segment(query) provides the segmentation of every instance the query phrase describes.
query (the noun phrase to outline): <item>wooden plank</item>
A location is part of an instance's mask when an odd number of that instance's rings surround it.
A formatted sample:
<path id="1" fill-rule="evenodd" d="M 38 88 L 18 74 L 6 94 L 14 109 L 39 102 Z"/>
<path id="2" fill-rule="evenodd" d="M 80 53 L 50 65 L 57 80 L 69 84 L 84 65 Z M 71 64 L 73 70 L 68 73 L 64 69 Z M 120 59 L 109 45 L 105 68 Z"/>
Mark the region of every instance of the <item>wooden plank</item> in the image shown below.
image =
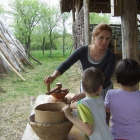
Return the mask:
<path id="1" fill-rule="evenodd" d="M 83 132 L 82 132 L 75 126 L 74 125 L 68 135 L 68 138 L 65 140 L 88 140 L 85 136 Z M 27 124 L 23 135 L 22 140 L 39 140 L 39 138 L 34 132 L 29 124 Z M 52 97 L 54 96 L 48 95 L 39 95 L 37 98 L 36 102 L 35 103 L 34 108 L 37 106 L 44 103 L 55 102 L 54 98 Z M 75 95 L 76 94 L 70 93 L 65 96 L 69 99 Z M 31 115 L 34 114 L 34 109 L 31 111 Z"/>
<path id="2" fill-rule="evenodd" d="M 111 0 L 111 16 L 121 16 L 122 14 L 122 0 Z"/>

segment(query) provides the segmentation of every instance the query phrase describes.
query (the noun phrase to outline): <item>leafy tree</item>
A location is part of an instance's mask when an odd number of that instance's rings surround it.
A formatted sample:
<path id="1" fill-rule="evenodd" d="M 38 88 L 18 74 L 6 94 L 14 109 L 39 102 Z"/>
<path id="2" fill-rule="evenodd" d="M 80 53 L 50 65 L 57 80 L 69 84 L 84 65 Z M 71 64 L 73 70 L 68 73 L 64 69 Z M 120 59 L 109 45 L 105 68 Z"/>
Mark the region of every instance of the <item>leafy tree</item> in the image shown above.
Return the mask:
<path id="1" fill-rule="evenodd" d="M 43 34 L 45 40 L 45 36 L 44 35 L 47 35 L 49 40 L 48 41 L 49 45 L 50 44 L 49 48 L 50 52 L 50 57 L 52 57 L 52 49 L 54 49 L 53 47 L 54 41 L 55 39 L 60 37 L 60 34 L 57 34 L 58 28 L 57 30 L 58 26 L 57 26 L 59 21 L 61 17 L 60 12 L 58 12 L 59 10 L 55 7 L 51 6 L 53 7 L 49 7 L 46 12 L 44 10 L 45 15 L 43 19 L 42 18 L 41 27 L 43 30 Z M 44 47 L 45 42 L 43 45 Z"/>
<path id="2" fill-rule="evenodd" d="M 39 1 L 37 0 L 14 0 L 11 4 L 11 6 L 13 10 L 11 13 L 13 14 L 14 20 L 14 28 L 16 37 L 25 45 L 29 52 L 30 50 L 31 36 L 33 31 L 35 27 L 40 21 L 43 17 L 44 16 L 43 13 L 44 9 L 48 8 L 46 7 L 44 7 L 43 3 L 39 3 Z"/>
<path id="3" fill-rule="evenodd" d="M 90 13 L 90 24 L 98 24 L 102 22 L 109 24 L 110 22 L 110 14 L 105 14 L 99 13 L 101 14 L 95 13 Z"/>
<path id="4" fill-rule="evenodd" d="M 66 38 L 67 31 L 66 28 L 66 21 L 69 17 L 69 14 L 67 13 L 63 13 L 62 18 L 63 34 L 62 41 L 62 47 L 63 55 L 66 55 L 64 54 L 65 52 Z"/>

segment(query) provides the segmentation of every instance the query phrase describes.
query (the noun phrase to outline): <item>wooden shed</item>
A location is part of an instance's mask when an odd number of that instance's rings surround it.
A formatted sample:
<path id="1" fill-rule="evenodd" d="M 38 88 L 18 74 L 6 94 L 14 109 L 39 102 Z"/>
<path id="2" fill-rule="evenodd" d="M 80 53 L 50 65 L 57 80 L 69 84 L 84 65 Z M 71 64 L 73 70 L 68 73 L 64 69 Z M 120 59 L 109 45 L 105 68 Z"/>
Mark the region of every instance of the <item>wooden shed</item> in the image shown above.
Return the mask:
<path id="1" fill-rule="evenodd" d="M 139 60 L 138 41 L 138 31 L 137 14 L 140 14 L 140 0 L 91 0 L 60 0 L 60 9 L 62 14 L 65 12 L 71 12 L 72 10 L 73 24 L 72 29 L 74 41 L 74 47 L 76 48 L 82 45 L 85 45 L 90 43 L 90 33 L 92 30 L 94 26 L 89 23 L 89 13 L 93 12 L 100 13 L 111 13 L 112 16 L 121 16 L 121 27 L 120 25 L 121 31 L 121 40 L 122 46 L 121 48 L 122 58 L 131 58 L 138 61 Z"/>

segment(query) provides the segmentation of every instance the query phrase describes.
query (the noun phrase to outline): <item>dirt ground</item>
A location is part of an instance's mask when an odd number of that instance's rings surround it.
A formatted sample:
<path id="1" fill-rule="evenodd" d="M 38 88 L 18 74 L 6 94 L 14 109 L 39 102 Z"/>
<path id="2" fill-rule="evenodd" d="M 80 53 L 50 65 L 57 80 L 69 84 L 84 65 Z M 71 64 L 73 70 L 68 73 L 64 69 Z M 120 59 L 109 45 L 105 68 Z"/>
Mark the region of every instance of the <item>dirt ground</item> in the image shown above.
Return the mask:
<path id="1" fill-rule="evenodd" d="M 0 122 L 1 126 L 0 135 L 0 140 L 21 140 L 23 134 L 26 126 L 27 125 L 29 116 L 31 111 L 30 104 L 30 99 L 27 97 L 23 97 L 25 98 L 18 98 L 16 101 L 12 102 L 7 102 L 0 105 L 1 109 L 0 110 L 0 117 L 1 115 Z M 111 78 L 114 85 L 114 88 L 118 88 L 120 86 L 116 83 L 115 76 L 115 72 Z M 79 88 L 75 87 L 73 87 L 78 94 L 78 92 Z M 73 84 L 75 85 L 78 85 L 79 83 L 79 81 L 74 81 L 78 83 Z M 4 94 L 5 93 L 0 93 L 0 94 Z"/>

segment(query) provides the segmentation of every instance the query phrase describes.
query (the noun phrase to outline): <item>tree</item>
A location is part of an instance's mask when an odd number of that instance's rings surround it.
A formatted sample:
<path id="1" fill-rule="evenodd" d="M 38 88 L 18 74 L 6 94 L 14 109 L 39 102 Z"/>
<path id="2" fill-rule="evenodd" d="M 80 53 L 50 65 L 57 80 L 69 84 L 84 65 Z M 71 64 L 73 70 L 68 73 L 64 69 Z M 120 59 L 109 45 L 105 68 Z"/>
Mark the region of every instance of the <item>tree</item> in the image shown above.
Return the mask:
<path id="1" fill-rule="evenodd" d="M 43 17 L 44 16 L 43 11 L 48 7 L 44 7 L 43 3 L 39 3 L 38 0 L 14 0 L 11 4 L 11 6 L 13 10 L 11 13 L 13 14 L 14 20 L 14 28 L 16 37 L 23 43 L 30 53 L 30 49 L 31 37 L 32 33 L 35 27 L 40 21 Z"/>
<path id="2" fill-rule="evenodd" d="M 101 14 L 95 13 L 90 13 L 90 24 L 98 24 L 102 22 L 109 24 L 110 22 L 110 14 L 105 14 L 99 13 Z"/>
<path id="3" fill-rule="evenodd" d="M 63 30 L 63 34 L 62 47 L 63 55 L 65 55 L 65 49 L 66 41 L 65 40 L 67 32 L 66 27 L 66 21 L 69 17 L 69 14 L 65 13 L 63 13 L 62 18 L 62 22 Z"/>
<path id="4" fill-rule="evenodd" d="M 57 34 L 58 28 L 57 29 L 58 25 L 57 27 L 59 21 L 61 17 L 60 13 L 58 12 L 59 10 L 55 7 L 49 7 L 47 11 L 45 13 L 45 17 L 43 18 L 41 24 L 42 22 L 42 29 L 46 29 L 44 30 L 44 34 L 47 34 L 49 39 L 49 41 L 48 41 L 50 45 L 49 47 L 50 53 L 50 57 L 52 57 L 53 42 L 54 40 L 55 39 L 60 37 L 61 36 Z"/>

